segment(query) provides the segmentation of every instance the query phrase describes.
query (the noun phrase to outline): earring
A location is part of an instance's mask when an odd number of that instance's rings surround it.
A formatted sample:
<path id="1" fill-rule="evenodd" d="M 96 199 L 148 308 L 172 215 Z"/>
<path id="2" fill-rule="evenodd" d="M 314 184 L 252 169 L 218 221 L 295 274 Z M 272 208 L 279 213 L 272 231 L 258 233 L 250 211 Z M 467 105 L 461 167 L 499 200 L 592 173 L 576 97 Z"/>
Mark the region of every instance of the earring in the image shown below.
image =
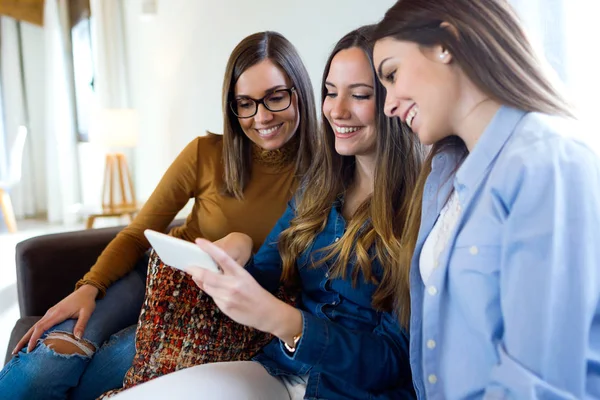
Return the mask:
<path id="1" fill-rule="evenodd" d="M 440 60 L 444 60 L 448 55 L 449 54 L 448 50 L 444 50 L 439 56 Z"/>

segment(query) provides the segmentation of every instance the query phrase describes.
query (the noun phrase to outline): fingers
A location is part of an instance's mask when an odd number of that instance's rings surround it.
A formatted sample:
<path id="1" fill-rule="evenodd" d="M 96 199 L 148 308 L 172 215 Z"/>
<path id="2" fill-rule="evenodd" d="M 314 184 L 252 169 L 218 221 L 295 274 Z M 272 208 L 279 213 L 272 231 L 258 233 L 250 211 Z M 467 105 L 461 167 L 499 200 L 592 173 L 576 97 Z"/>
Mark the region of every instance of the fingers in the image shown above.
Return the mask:
<path id="1" fill-rule="evenodd" d="M 191 274 L 194 281 L 200 289 L 213 298 L 220 308 L 222 303 L 229 304 L 235 298 L 237 298 L 242 290 L 240 288 L 241 284 L 239 279 L 235 277 L 216 274 L 210 271 L 199 268 L 194 268 L 195 271 Z"/>
<path id="2" fill-rule="evenodd" d="M 44 333 L 46 331 L 50 328 L 55 325 L 59 322 L 53 313 L 48 314 L 45 316 L 32 327 L 32 333 L 29 339 L 27 348 L 27 352 L 31 351 L 36 347 L 37 342 Z"/>
<path id="3" fill-rule="evenodd" d="M 86 308 L 82 308 L 79 314 L 78 320 L 74 328 L 73 334 L 77 339 L 81 339 L 85 330 L 87 323 L 91 316 L 92 312 Z"/>
<path id="4" fill-rule="evenodd" d="M 25 345 L 29 340 L 29 339 L 32 335 L 35 327 L 35 324 L 34 326 L 30 328 L 27 332 L 20 340 L 15 347 L 12 352 L 13 355 L 17 354 Z"/>
<path id="5" fill-rule="evenodd" d="M 18 353 L 25 345 L 27 342 L 27 352 L 32 351 L 36 346 L 37 342 L 47 330 L 64 320 L 64 318 L 61 319 L 53 310 L 49 310 L 44 317 L 37 322 L 34 326 L 30 328 L 24 336 L 20 340 L 12 352 L 13 355 Z M 74 329 L 74 334 L 79 340 L 83 334 L 88 321 L 91 316 L 92 312 L 87 309 L 82 309 Z"/>
<path id="6" fill-rule="evenodd" d="M 243 282 L 236 278 L 219 275 L 213 273 L 212 275 L 216 277 L 216 279 L 209 278 L 204 280 L 200 277 L 192 277 L 196 284 L 207 294 L 212 297 L 219 306 L 225 305 L 229 307 L 246 301 L 247 295 Z M 206 277 L 209 274 L 205 274 Z"/>
<path id="7" fill-rule="evenodd" d="M 238 291 L 234 288 L 229 288 L 215 287 L 207 285 L 204 285 L 204 292 L 211 297 L 220 310 L 229 315 L 230 312 L 235 309 L 240 309 L 245 302 L 244 298 L 238 296 Z"/>
<path id="8" fill-rule="evenodd" d="M 208 285 L 204 285 L 204 290 L 206 294 L 207 294 L 215 300 L 222 300 L 229 299 L 230 297 L 230 292 L 228 289 L 220 288 L 213 287 Z"/>
<path id="9" fill-rule="evenodd" d="M 203 285 L 202 281 L 198 280 L 192 278 L 198 287 L 203 291 L 205 291 L 204 285 Z"/>
<path id="10" fill-rule="evenodd" d="M 228 287 L 231 285 L 232 277 L 219 274 L 213 272 L 199 267 L 192 267 L 188 268 L 186 272 L 190 274 L 192 278 L 201 289 L 204 290 L 204 286 L 208 286 L 222 288 Z"/>
<path id="11" fill-rule="evenodd" d="M 209 254 L 222 269 L 225 274 L 233 275 L 243 269 L 237 262 L 222 249 L 218 246 L 209 241 L 202 239 L 196 239 L 196 244 L 203 250 Z"/>

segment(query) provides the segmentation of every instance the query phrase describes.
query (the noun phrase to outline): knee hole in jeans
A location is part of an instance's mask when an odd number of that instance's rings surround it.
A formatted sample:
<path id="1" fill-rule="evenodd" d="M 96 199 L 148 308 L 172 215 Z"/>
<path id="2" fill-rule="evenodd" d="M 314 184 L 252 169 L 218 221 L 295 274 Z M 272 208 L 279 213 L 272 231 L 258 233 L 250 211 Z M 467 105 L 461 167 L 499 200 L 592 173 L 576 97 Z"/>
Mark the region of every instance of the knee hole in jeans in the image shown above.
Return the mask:
<path id="1" fill-rule="evenodd" d="M 78 339 L 72 334 L 61 332 L 51 332 L 42 342 L 50 349 L 59 354 L 67 355 L 76 354 L 82 355 L 90 357 L 95 353 L 96 349 L 94 345 L 87 341 L 82 339 Z"/>

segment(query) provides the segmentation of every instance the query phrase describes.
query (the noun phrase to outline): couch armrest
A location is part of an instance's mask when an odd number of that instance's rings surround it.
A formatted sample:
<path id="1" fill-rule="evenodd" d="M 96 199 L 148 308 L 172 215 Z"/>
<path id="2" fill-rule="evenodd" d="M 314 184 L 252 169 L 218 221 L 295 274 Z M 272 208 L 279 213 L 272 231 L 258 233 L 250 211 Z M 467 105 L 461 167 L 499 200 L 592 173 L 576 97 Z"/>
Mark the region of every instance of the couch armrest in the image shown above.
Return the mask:
<path id="1" fill-rule="evenodd" d="M 19 305 L 21 317 L 44 315 L 46 311 L 73 291 L 76 283 L 91 267 L 96 261 L 101 252 L 124 226 L 86 230 L 46 235 L 32 238 L 16 244 L 16 253 L 17 283 Z M 181 224 L 182 220 L 175 220 L 168 229 Z"/>

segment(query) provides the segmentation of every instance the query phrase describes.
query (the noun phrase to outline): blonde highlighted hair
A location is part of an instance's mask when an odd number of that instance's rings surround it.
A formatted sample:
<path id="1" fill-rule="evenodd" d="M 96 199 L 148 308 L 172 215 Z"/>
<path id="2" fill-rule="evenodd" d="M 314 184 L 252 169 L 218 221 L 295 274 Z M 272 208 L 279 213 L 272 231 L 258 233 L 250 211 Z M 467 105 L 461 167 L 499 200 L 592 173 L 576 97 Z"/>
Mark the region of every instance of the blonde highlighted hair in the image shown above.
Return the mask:
<path id="1" fill-rule="evenodd" d="M 338 52 L 350 48 L 359 48 L 363 50 L 370 62 L 375 86 L 377 145 L 376 153 L 377 163 L 374 178 L 374 193 L 361 204 L 348 224 L 346 231 L 339 241 L 328 247 L 316 250 L 325 256 L 312 266 L 318 266 L 329 260 L 334 260 L 330 276 L 347 278 L 350 274 L 355 285 L 359 278 L 378 284 L 373 300 L 373 306 L 377 309 L 387 311 L 392 310 L 397 294 L 396 288 L 404 285 L 399 264 L 400 244 L 400 235 L 408 210 L 408 198 L 416 182 L 422 155 L 422 149 L 415 136 L 404 130 L 398 119 L 389 119 L 384 114 L 385 90 L 376 78 L 372 55 L 372 42 L 368 39 L 374 26 L 367 26 L 351 32 L 339 41 L 329 57 L 323 75 L 321 93 L 323 102 L 328 91 L 324 85 L 333 59 Z M 313 161 L 301 184 L 301 191 L 297 198 L 296 216 L 292 220 L 289 228 L 283 231 L 279 238 L 278 246 L 283 262 L 282 280 L 289 284 L 296 280 L 296 260 L 313 242 L 317 234 L 323 231 L 331 208 L 352 184 L 355 176 L 355 158 L 351 156 L 342 156 L 335 151 L 335 140 L 333 130 L 323 115 L 321 133 Z M 375 259 L 381 264 L 381 273 L 374 272 L 372 265 Z M 400 301 L 408 307 L 408 292 L 403 294 Z M 348 267 L 352 261 L 357 266 L 350 271 Z"/>

